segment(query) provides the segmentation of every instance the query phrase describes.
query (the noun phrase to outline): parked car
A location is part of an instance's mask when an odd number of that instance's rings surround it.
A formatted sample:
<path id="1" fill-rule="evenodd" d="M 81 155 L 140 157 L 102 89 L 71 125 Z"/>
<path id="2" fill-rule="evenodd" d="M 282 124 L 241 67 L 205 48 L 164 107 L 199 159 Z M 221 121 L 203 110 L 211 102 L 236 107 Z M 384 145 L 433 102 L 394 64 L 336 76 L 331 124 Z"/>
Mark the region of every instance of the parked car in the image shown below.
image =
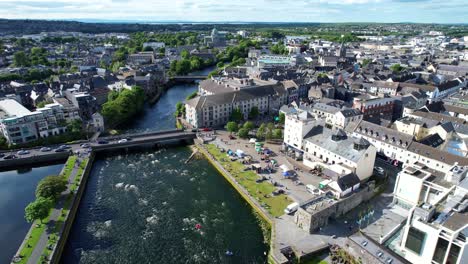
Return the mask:
<path id="1" fill-rule="evenodd" d="M 107 144 L 110 143 L 106 140 L 98 140 L 97 143 L 100 144 Z"/>
<path id="2" fill-rule="evenodd" d="M 125 143 L 129 141 L 126 139 L 121 139 L 117 142 L 120 143 Z"/>
<path id="3" fill-rule="evenodd" d="M 375 167 L 374 170 L 378 173 L 382 175 L 383 175 L 385 171 L 384 170 L 382 167 Z"/>
<path id="4" fill-rule="evenodd" d="M 6 157 L 5 156 L 5 154 L 4 153 L 0 153 L 0 158 Z"/>
<path id="5" fill-rule="evenodd" d="M 91 145 L 88 143 L 84 143 L 80 145 L 82 148 L 89 148 Z"/>
<path id="6" fill-rule="evenodd" d="M 10 155 L 7 155 L 3 158 L 6 160 L 12 159 L 16 159 L 17 157 L 17 156 L 13 154 L 8 154 Z"/>
<path id="7" fill-rule="evenodd" d="M 30 153 L 29 151 L 25 150 L 20 150 L 16 153 L 19 155 L 26 155 Z"/>
<path id="8" fill-rule="evenodd" d="M 43 147 L 39 150 L 42 152 L 47 152 L 51 151 L 51 148 L 47 147 Z"/>
<path id="9" fill-rule="evenodd" d="M 292 214 L 298 210 L 299 206 L 300 205 L 296 202 L 289 204 L 284 210 L 285 213 L 288 214 Z"/>
<path id="10" fill-rule="evenodd" d="M 58 147 L 60 148 L 58 148 L 53 151 L 57 153 L 60 152 L 65 152 L 68 150 Z"/>
<path id="11" fill-rule="evenodd" d="M 213 130 L 210 128 L 202 128 L 201 130 L 205 132 L 208 132 Z"/>
<path id="12" fill-rule="evenodd" d="M 59 149 L 60 148 L 64 149 L 68 149 L 72 148 L 68 145 L 64 144 L 65 145 L 60 145 Z"/>

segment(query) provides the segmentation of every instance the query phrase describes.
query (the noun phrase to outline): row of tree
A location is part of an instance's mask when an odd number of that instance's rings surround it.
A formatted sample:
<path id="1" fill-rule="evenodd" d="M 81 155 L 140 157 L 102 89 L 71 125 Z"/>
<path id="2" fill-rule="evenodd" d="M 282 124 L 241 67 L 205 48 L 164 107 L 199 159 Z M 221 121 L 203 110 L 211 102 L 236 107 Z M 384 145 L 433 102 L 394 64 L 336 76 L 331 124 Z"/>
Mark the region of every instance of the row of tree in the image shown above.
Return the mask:
<path id="1" fill-rule="evenodd" d="M 144 106 L 145 98 L 145 94 L 142 88 L 137 86 L 133 86 L 131 90 L 129 89 L 125 89 L 119 93 L 119 92 L 112 91 L 108 96 L 108 101 L 103 104 L 101 112 L 110 128 L 111 127 L 117 126 L 127 122 L 133 118 L 136 114 L 143 110 Z"/>
<path id="2" fill-rule="evenodd" d="M 170 74 L 175 75 L 185 75 L 191 72 L 203 69 L 204 68 L 210 66 L 214 64 L 214 61 L 209 59 L 208 60 L 204 60 L 197 56 L 190 56 L 189 52 L 184 50 L 181 54 L 182 59 L 180 60 L 175 60 L 171 62 L 170 69 Z"/>
<path id="3" fill-rule="evenodd" d="M 283 135 L 282 129 L 278 128 L 277 129 L 273 123 L 262 123 L 258 128 L 255 134 L 256 138 L 261 139 L 282 139 Z M 231 121 L 226 124 L 226 130 L 231 133 L 237 133 L 238 136 L 242 138 L 248 138 L 250 134 L 255 128 L 255 124 L 250 121 L 245 122 L 242 126 L 233 121 Z"/>
<path id="4" fill-rule="evenodd" d="M 35 201 L 31 202 L 25 209 L 25 218 L 28 222 L 32 222 L 36 220 L 40 220 L 41 221 L 48 216 L 50 211 L 53 207 L 59 197 L 61 193 L 67 189 L 67 180 L 62 176 L 58 176 L 52 175 L 46 177 L 40 181 L 36 189 L 35 193 L 36 197 Z"/>

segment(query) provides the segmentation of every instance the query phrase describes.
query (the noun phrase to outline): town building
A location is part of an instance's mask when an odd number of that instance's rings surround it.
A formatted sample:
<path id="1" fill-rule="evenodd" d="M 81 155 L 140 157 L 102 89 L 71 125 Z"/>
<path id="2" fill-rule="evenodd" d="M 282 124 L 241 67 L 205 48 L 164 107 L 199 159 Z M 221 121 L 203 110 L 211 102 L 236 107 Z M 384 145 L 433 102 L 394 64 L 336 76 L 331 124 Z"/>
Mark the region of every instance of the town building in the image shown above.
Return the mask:
<path id="1" fill-rule="evenodd" d="M 466 166 L 453 166 L 448 172 L 443 172 L 429 168 L 419 162 L 404 168 L 397 177 L 394 194 L 394 204 L 409 211 L 408 216 L 402 229 L 402 235 L 399 247 L 400 254 L 411 263 L 452 263 L 459 264 L 468 262 L 468 244 L 466 238 L 468 230 L 468 216 L 466 212 L 468 192 L 468 180 L 466 176 L 468 170 Z"/>
<path id="2" fill-rule="evenodd" d="M 240 109 L 244 120 L 248 118 L 249 114 L 253 107 L 256 107 L 261 115 L 273 114 L 278 112 L 281 106 L 287 103 L 287 93 L 282 85 L 270 85 L 238 90 L 229 92 L 210 94 L 198 96 L 185 102 L 186 115 L 185 119 L 187 123 L 196 128 L 209 127 L 222 127 L 228 122 L 234 109 Z"/>
<path id="3" fill-rule="evenodd" d="M 22 144 L 37 140 L 37 139 L 64 133 L 66 130 L 66 124 L 67 120 L 64 115 L 63 106 L 56 103 L 47 105 L 32 112 L 27 109 L 15 100 L 9 99 L 0 100 L 0 129 L 9 144 Z"/>

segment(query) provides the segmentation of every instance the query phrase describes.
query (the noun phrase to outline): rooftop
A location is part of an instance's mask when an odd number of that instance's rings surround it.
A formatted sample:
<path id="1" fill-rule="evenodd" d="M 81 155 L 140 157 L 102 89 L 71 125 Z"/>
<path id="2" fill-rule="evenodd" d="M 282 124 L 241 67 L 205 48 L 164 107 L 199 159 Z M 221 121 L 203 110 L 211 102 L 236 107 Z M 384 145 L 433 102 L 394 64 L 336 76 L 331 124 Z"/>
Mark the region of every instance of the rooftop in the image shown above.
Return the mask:
<path id="1" fill-rule="evenodd" d="M 0 109 L 4 111 L 6 115 L 12 117 L 12 116 L 21 117 L 26 116 L 31 114 L 31 112 L 18 102 L 16 100 L 10 99 L 6 99 L 4 100 L 0 100 Z"/>

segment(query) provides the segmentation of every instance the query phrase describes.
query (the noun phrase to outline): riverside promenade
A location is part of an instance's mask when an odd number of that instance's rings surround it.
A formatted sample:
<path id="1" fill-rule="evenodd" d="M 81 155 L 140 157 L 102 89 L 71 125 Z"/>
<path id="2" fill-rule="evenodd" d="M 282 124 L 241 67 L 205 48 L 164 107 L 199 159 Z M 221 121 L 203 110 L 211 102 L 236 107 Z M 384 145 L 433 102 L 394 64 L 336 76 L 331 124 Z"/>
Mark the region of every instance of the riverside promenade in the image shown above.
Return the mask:
<path id="1" fill-rule="evenodd" d="M 70 221 L 69 217 L 74 203 L 79 202 L 79 192 L 77 192 L 83 181 L 85 174 L 89 172 L 89 167 L 93 165 L 89 163 L 90 153 L 81 153 L 69 157 L 60 175 L 68 180 L 67 189 L 62 193 L 46 219 L 41 221 L 35 221 L 32 225 L 25 238 L 14 257 L 11 263 L 25 263 L 29 264 L 46 263 L 56 263 L 60 256 L 57 257 L 61 250 L 57 250 L 59 245 L 63 242 L 62 236 L 67 225 Z"/>
<path id="2" fill-rule="evenodd" d="M 238 192 L 252 207 L 271 227 L 270 238 L 270 252 L 269 259 L 275 263 L 281 264 L 290 262 L 281 252 L 277 246 L 276 235 L 275 227 L 276 228 L 275 222 L 275 218 L 269 214 L 269 212 L 265 210 L 265 208 L 260 205 L 256 199 L 252 197 L 246 189 L 240 184 L 238 182 L 235 177 L 222 166 L 216 159 L 205 147 L 202 143 L 195 141 L 198 149 L 226 179 Z"/>

